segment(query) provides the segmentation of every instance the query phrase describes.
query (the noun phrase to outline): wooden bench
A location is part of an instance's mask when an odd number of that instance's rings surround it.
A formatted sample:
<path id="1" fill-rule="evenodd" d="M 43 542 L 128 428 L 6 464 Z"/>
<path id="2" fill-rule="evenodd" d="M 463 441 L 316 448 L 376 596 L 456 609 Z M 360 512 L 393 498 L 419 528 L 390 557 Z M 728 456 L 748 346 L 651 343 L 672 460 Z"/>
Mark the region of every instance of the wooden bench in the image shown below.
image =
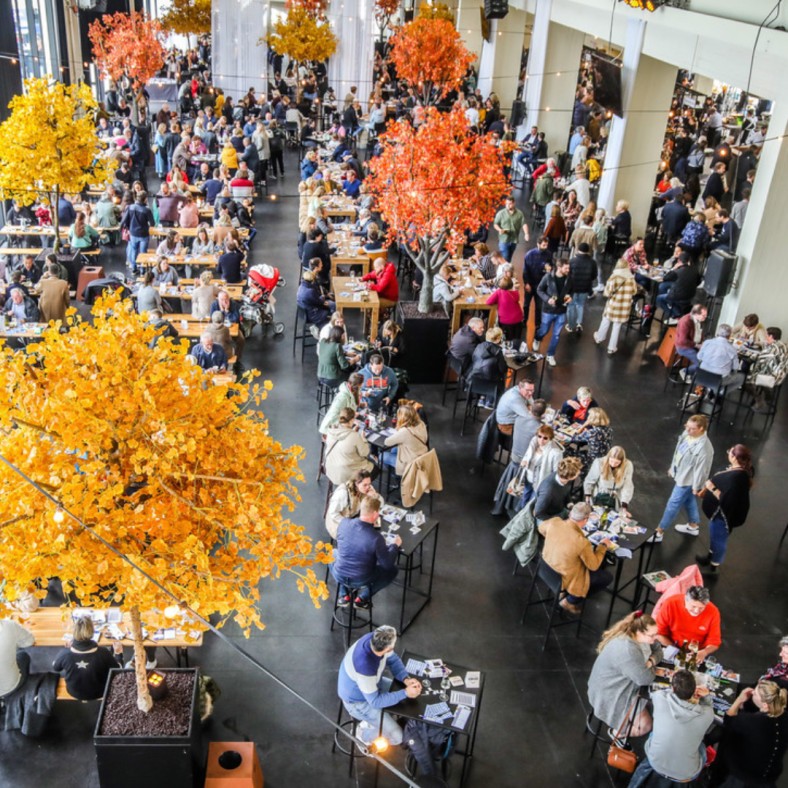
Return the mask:
<path id="1" fill-rule="evenodd" d="M 58 681 L 56 692 L 56 700 L 71 701 L 85 703 L 94 702 L 94 701 L 80 700 L 72 696 L 67 690 L 65 678 L 60 677 Z M 103 699 L 99 698 L 95 701 L 101 701 Z"/>

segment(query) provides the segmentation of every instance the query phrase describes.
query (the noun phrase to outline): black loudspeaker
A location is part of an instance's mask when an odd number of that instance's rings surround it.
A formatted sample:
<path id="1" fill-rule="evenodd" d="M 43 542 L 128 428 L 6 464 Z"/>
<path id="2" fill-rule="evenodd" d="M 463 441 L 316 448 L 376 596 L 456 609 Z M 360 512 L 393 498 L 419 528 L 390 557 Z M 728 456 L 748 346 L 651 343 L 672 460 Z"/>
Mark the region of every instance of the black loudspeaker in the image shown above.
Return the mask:
<path id="1" fill-rule="evenodd" d="M 717 298 L 725 296 L 729 290 L 736 262 L 737 256 L 721 249 L 715 249 L 710 254 L 707 260 L 703 288 L 709 296 Z"/>
<path id="2" fill-rule="evenodd" d="M 485 0 L 484 5 L 484 12 L 487 19 L 503 19 L 508 13 L 509 8 L 508 4 L 508 0 Z"/>
<path id="3" fill-rule="evenodd" d="M 511 122 L 511 127 L 516 127 L 522 124 L 525 118 L 525 105 L 523 101 L 519 100 L 515 100 L 512 105 Z"/>

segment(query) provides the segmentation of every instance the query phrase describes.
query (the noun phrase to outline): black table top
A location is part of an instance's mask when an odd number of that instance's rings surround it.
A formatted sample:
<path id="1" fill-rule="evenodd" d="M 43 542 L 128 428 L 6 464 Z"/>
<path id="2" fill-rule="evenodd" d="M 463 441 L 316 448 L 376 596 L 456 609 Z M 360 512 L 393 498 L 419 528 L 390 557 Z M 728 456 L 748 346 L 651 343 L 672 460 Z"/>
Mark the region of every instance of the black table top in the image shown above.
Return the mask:
<path id="1" fill-rule="evenodd" d="M 402 542 L 399 551 L 408 556 L 414 552 L 439 525 L 439 521 L 434 518 L 425 516 L 425 522 L 419 525 L 405 519 L 409 512 L 385 504 L 381 512 L 382 527 L 381 525 L 381 533 L 384 537 L 389 534 L 401 536 Z M 391 522 L 396 519 L 393 513 L 394 509 L 401 513 L 401 519 L 397 522 Z M 387 518 L 387 512 L 392 512 L 392 516 Z M 417 516 L 424 513 L 412 513 Z"/>

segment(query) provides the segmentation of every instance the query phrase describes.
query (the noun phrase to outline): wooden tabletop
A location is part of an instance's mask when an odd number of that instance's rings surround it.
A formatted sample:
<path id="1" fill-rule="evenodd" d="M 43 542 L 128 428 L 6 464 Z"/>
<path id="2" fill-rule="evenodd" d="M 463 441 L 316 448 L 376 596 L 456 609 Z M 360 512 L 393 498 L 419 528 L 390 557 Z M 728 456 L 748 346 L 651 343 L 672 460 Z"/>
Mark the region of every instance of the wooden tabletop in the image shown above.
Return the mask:
<path id="1" fill-rule="evenodd" d="M 9 339 L 19 338 L 24 339 L 39 337 L 48 326 L 46 323 L 26 323 L 21 326 L 12 326 L 7 318 L 6 325 L 6 329 L 0 332 L 0 338 Z"/>
<path id="2" fill-rule="evenodd" d="M 189 237 L 193 238 L 197 236 L 198 228 L 191 228 L 169 227 L 155 226 L 150 228 L 149 232 L 152 237 L 166 237 L 171 230 L 175 230 L 181 237 Z M 248 230 L 245 228 L 238 228 L 239 233 L 242 238 L 248 236 Z M 26 233 L 18 233 L 22 235 Z"/>
<path id="3" fill-rule="evenodd" d="M 337 309 L 341 312 L 345 309 L 358 309 L 362 311 L 369 311 L 371 315 L 370 328 L 370 338 L 374 340 L 377 336 L 377 330 L 380 306 L 378 293 L 360 288 L 361 284 L 351 277 L 334 277 L 332 284 Z M 361 300 L 361 294 L 366 295 L 366 300 Z M 356 292 L 355 288 L 359 288 Z"/>
<path id="4" fill-rule="evenodd" d="M 33 633 L 36 646 L 64 647 L 67 643 L 63 636 L 71 632 L 71 612 L 77 608 L 59 607 L 42 607 L 31 613 L 14 614 L 14 618 L 23 626 Z M 203 642 L 202 633 L 195 632 L 193 639 L 187 640 L 184 633 L 176 633 L 176 637 L 153 639 L 154 632 L 149 632 L 144 644 L 166 647 L 176 647 L 183 648 L 201 646 Z M 122 620 L 119 626 L 126 633 L 130 632 L 130 614 L 122 610 Z M 103 631 L 98 641 L 99 645 L 109 645 L 113 642 Z M 181 624 L 181 618 L 173 620 L 173 628 Z M 142 618 L 145 627 L 145 614 Z"/>
<path id="5" fill-rule="evenodd" d="M 199 338 L 204 330 L 210 325 L 210 320 L 201 320 L 188 313 L 164 313 L 162 317 L 172 323 L 180 336 L 191 338 Z M 239 332 L 239 324 L 231 324 L 229 327 L 231 336 L 237 337 Z"/>
<path id="6" fill-rule="evenodd" d="M 462 313 L 466 311 L 485 311 L 489 312 L 487 327 L 493 327 L 497 317 L 497 306 L 485 303 L 490 293 L 480 292 L 481 276 L 478 271 L 468 270 L 461 273 L 463 284 L 461 295 L 452 302 L 453 309 L 451 331 L 452 336 L 461 328 Z M 469 277 L 471 281 L 471 286 L 465 285 Z"/>
<path id="7" fill-rule="evenodd" d="M 218 263 L 218 255 L 213 254 L 205 255 L 194 255 L 180 254 L 182 255 L 166 256 L 168 263 L 174 267 L 187 266 L 185 265 L 217 267 Z M 154 267 L 157 263 L 160 256 L 155 253 L 156 252 L 148 252 L 140 253 L 137 258 L 137 265 L 144 267 Z"/>
<path id="8" fill-rule="evenodd" d="M 0 230 L 0 234 L 12 236 L 33 236 L 37 235 L 44 236 L 55 236 L 54 228 L 50 226 L 35 226 L 23 227 L 15 225 L 10 225 L 6 224 Z M 61 228 L 59 234 L 62 237 L 67 237 L 69 233 L 69 228 Z"/>

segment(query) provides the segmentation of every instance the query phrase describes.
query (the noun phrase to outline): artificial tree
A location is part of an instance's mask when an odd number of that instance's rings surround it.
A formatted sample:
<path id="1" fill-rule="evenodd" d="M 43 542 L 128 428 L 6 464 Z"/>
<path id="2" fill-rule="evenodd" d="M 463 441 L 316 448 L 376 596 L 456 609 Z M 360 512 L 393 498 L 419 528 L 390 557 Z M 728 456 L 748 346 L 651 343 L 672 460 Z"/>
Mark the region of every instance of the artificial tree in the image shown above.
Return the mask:
<path id="1" fill-rule="evenodd" d="M 0 575 L 9 602 L 52 576 L 60 578 L 66 592 L 84 605 L 121 605 L 131 612 L 139 709 L 150 710 L 140 614 L 148 627 L 174 626 L 165 613 L 174 599 L 121 557 L 142 569 L 187 607 L 204 617 L 219 615 L 218 627 L 232 619 L 247 635 L 252 626 L 262 627 L 259 580 L 292 573 L 300 590 L 308 592 L 316 606 L 328 593 L 311 567 L 314 561 L 330 561 L 330 546 L 314 543 L 284 515 L 298 498 L 294 482 L 302 478 L 297 465 L 303 449 L 283 446 L 271 434 L 259 406 L 273 386 L 251 382 L 254 372 L 228 387 L 213 385 L 210 376 L 189 361 L 187 340 L 161 338 L 151 347 L 158 329 L 134 312 L 131 303 L 112 295 L 97 301 L 91 323 L 70 312 L 66 334 L 55 324 L 19 352 L 0 346 L 0 453 L 62 505 L 62 511 L 5 463 L 0 463 Z M 97 542 L 93 533 L 105 539 L 118 553 Z M 188 631 L 204 629 L 197 621 L 186 625 Z"/>

